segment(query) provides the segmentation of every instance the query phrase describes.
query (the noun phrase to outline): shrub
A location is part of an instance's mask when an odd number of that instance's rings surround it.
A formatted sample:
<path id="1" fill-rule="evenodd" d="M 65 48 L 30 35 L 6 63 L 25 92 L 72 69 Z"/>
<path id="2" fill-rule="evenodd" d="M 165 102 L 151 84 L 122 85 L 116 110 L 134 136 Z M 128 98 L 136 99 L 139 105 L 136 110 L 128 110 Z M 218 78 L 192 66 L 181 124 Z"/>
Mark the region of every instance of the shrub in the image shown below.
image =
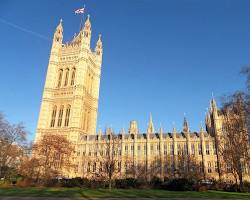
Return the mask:
<path id="1" fill-rule="evenodd" d="M 150 185 L 153 189 L 154 188 L 158 189 L 162 187 L 163 181 L 158 177 L 153 177 L 150 181 Z"/>
<path id="2" fill-rule="evenodd" d="M 194 181 L 183 178 L 179 178 L 181 179 L 173 179 L 167 182 L 164 182 L 161 186 L 162 189 L 164 189 L 172 191 L 192 191 L 194 188 Z"/>
<path id="3" fill-rule="evenodd" d="M 250 192 L 250 182 L 244 181 L 243 184 L 243 191 L 246 192 Z"/>
<path id="4" fill-rule="evenodd" d="M 138 188 L 140 186 L 140 182 L 136 179 L 130 178 L 126 178 L 128 179 L 119 179 L 115 180 L 115 187 L 118 188 L 128 189 L 129 188 Z"/>

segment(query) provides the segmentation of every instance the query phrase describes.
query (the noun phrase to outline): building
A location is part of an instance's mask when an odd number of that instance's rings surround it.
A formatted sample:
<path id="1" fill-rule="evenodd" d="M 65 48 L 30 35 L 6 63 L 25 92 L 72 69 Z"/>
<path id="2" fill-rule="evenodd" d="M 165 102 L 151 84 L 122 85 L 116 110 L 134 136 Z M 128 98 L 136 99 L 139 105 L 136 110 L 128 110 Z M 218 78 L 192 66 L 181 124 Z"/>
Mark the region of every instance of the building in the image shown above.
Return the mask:
<path id="1" fill-rule="evenodd" d="M 107 147 L 111 138 L 116 139 L 117 143 L 111 148 L 116 149 L 114 155 L 119 171 L 118 176 L 123 177 L 128 175 L 128 171 L 135 167 L 137 172 L 132 173 L 133 176 L 139 176 L 139 171 L 144 171 L 147 177 L 156 176 L 163 178 L 167 176 L 181 176 L 185 171 L 178 170 L 181 162 L 188 158 L 195 161 L 203 178 L 218 178 L 218 164 L 219 160 L 216 143 L 216 139 L 222 126 L 223 117 L 219 115 L 216 103 L 213 97 L 210 104 L 210 109 L 206 117 L 206 131 L 201 127 L 200 132 L 192 132 L 189 128 L 187 118 L 184 119 L 183 128 L 182 132 L 176 133 L 175 127 L 171 133 L 165 132 L 162 128 L 158 131 L 155 131 L 152 116 L 150 115 L 146 133 L 141 133 L 135 120 L 131 121 L 128 131 L 123 130 L 118 134 L 114 134 L 110 128 L 106 129 L 105 134 L 100 131 L 96 134 L 96 124 L 97 114 L 103 49 L 100 35 L 97 41 L 96 46 L 93 52 L 90 47 L 91 35 L 91 24 L 89 16 L 78 34 L 68 43 L 63 44 L 63 26 L 61 20 L 55 31 L 52 45 L 47 74 L 43 95 L 35 140 L 37 141 L 45 134 L 59 134 L 68 138 L 74 144 L 75 150 L 75 154 L 71 157 L 76 167 L 63 176 L 74 177 L 85 177 L 90 178 L 95 174 L 100 174 L 103 170 L 103 158 L 111 151 Z"/>
<path id="2" fill-rule="evenodd" d="M 91 25 L 89 15 L 83 27 L 77 36 L 76 34 L 70 43 L 63 44 L 63 30 L 62 19 L 60 22 L 55 31 L 49 61 L 47 73 L 42 100 L 36 135 L 36 141 L 45 133 L 59 133 L 65 135 L 73 142 L 78 142 L 80 134 L 84 134 L 95 133 L 97 116 L 99 92 L 102 58 L 102 47 L 101 34 L 97 41 L 95 51 L 90 50 L 91 32 Z"/>

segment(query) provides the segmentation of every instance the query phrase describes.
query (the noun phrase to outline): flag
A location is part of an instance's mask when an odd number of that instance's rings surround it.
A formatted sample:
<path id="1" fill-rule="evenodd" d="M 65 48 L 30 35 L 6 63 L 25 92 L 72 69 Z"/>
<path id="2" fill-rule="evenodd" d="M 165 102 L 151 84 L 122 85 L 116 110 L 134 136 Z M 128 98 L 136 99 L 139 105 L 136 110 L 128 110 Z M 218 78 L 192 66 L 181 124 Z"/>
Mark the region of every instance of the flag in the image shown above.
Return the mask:
<path id="1" fill-rule="evenodd" d="M 78 8 L 80 9 L 75 10 L 75 14 L 83 14 L 85 10 L 84 6 L 83 8 Z"/>

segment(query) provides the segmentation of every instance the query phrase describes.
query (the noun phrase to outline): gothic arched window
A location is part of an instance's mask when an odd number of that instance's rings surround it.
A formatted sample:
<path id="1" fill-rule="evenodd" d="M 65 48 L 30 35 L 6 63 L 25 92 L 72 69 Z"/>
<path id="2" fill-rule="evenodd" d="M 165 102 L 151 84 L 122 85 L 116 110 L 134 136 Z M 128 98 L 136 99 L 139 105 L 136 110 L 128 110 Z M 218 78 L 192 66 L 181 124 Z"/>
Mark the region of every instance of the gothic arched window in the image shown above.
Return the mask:
<path id="1" fill-rule="evenodd" d="M 67 86 L 68 82 L 69 73 L 69 69 L 67 67 L 66 71 L 65 76 L 64 86 Z"/>
<path id="2" fill-rule="evenodd" d="M 71 86 L 73 86 L 75 81 L 75 73 L 76 69 L 74 68 L 72 69 L 71 78 Z"/>
<path id="3" fill-rule="evenodd" d="M 59 71 L 58 78 L 57 87 L 59 88 L 61 85 L 62 79 L 63 71 L 61 68 Z"/>
<path id="4" fill-rule="evenodd" d="M 70 110 L 70 109 L 71 108 L 69 104 L 66 109 L 66 113 L 64 126 L 67 127 L 69 124 Z"/>
<path id="5" fill-rule="evenodd" d="M 59 112 L 58 121 L 57 126 L 60 127 L 61 127 L 63 115 L 63 111 L 64 107 L 62 106 L 61 105 Z"/>
<path id="6" fill-rule="evenodd" d="M 54 127 L 55 123 L 56 114 L 57 110 L 57 108 L 58 107 L 54 106 L 51 117 L 51 120 L 50 127 Z"/>

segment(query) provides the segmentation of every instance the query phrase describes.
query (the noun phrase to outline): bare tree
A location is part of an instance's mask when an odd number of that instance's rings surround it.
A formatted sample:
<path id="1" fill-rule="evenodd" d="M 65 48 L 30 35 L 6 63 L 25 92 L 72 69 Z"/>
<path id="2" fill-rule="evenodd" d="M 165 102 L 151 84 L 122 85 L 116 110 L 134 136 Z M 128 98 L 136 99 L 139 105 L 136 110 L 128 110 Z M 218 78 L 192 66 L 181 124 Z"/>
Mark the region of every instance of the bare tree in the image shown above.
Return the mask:
<path id="1" fill-rule="evenodd" d="M 67 174 L 73 167 L 71 157 L 73 156 L 74 150 L 72 144 L 68 141 L 66 137 L 58 135 L 53 135 L 45 134 L 37 143 L 33 145 L 33 157 L 29 161 L 27 164 L 32 166 L 36 169 L 31 169 L 33 173 L 37 180 L 41 179 L 46 181 L 46 180 Z"/>
<path id="2" fill-rule="evenodd" d="M 102 145 L 101 155 L 97 156 L 93 164 L 96 168 L 98 163 L 99 165 L 99 169 L 97 170 L 93 170 L 95 174 L 94 175 L 100 179 L 105 181 L 108 182 L 109 187 L 110 191 L 112 187 L 112 183 L 114 179 L 120 177 L 121 173 L 121 167 L 122 169 L 121 162 L 121 136 L 119 135 L 114 135 L 110 130 L 110 132 L 105 139 Z"/>
<path id="3" fill-rule="evenodd" d="M 224 166 L 224 170 L 228 173 L 232 173 L 236 180 L 236 184 L 239 180 L 241 192 L 243 188 L 243 177 L 245 172 L 246 167 L 250 165 L 250 153 L 249 138 L 246 120 L 247 120 L 248 102 L 247 104 L 244 98 L 244 94 L 240 93 L 236 93 L 225 101 L 222 110 L 224 119 L 223 120 L 222 129 L 220 132 L 220 138 L 219 153 L 222 159 L 222 166 Z"/>
<path id="4" fill-rule="evenodd" d="M 188 179 L 197 180 L 197 181 L 201 179 L 202 178 L 202 174 L 200 172 L 200 166 L 198 162 L 196 160 L 192 155 L 187 155 L 183 153 L 179 155 L 178 154 L 177 161 L 178 165 L 177 170 L 176 168 L 179 178 L 183 178 Z"/>
<path id="5" fill-rule="evenodd" d="M 20 163 L 21 158 L 24 154 L 24 148 L 26 144 L 26 138 L 27 132 L 24 127 L 22 123 L 20 123 L 16 125 L 12 125 L 4 119 L 3 115 L 0 112 L 0 177 L 5 177 L 9 174 L 12 174 L 13 170 L 15 170 Z"/>

